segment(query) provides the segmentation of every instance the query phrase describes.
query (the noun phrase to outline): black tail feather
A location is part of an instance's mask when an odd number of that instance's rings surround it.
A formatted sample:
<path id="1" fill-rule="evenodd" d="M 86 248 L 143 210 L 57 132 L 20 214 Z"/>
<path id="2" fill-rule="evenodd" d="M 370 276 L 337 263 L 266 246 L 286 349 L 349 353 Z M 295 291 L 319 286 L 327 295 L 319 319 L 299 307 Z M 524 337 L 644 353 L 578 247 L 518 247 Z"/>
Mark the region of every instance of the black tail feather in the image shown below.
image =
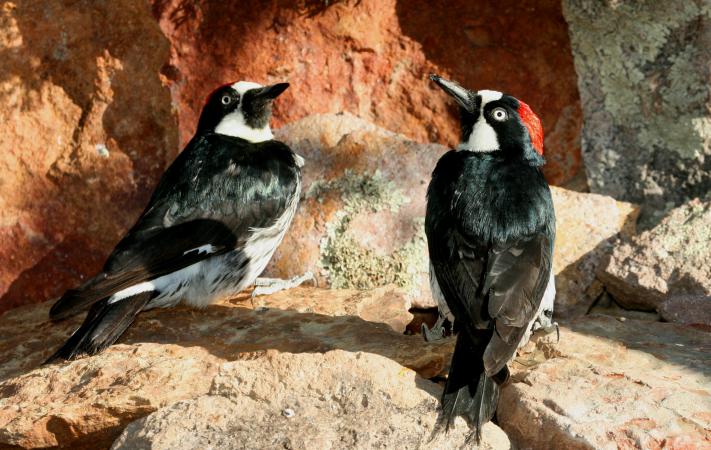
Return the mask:
<path id="1" fill-rule="evenodd" d="M 59 359 L 70 360 L 85 354 L 92 355 L 99 353 L 116 341 L 132 323 L 137 315 L 155 295 L 152 290 L 134 295 L 110 304 L 106 299 L 94 304 L 89 311 L 81 327 L 75 331 L 60 349 L 43 363 L 47 364 Z"/>
<path id="2" fill-rule="evenodd" d="M 481 430 L 484 424 L 490 421 L 496 412 L 499 395 L 499 385 L 492 377 L 488 377 L 485 373 L 482 356 L 486 345 L 476 346 L 465 332 L 459 332 L 447 380 L 441 401 L 441 409 L 434 432 L 448 431 L 457 416 L 462 416 L 473 430 L 468 441 L 475 437 L 478 444 L 481 439 Z M 501 377 L 507 378 L 508 370 Z M 495 377 L 500 377 L 498 373 Z"/>

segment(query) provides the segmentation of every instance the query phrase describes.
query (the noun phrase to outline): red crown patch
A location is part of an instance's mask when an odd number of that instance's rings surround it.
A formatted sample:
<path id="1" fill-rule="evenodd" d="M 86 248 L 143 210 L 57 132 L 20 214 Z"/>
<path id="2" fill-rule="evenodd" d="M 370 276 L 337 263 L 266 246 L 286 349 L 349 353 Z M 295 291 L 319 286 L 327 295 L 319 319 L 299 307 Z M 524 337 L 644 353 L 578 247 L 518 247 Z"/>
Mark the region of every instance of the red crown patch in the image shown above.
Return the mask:
<path id="1" fill-rule="evenodd" d="M 531 142 L 536 152 L 543 156 L 544 149 L 543 144 L 544 139 L 542 126 L 540 120 L 527 104 L 519 100 L 519 104 L 518 113 L 523 123 L 526 127 L 529 133 L 531 140 Z"/>

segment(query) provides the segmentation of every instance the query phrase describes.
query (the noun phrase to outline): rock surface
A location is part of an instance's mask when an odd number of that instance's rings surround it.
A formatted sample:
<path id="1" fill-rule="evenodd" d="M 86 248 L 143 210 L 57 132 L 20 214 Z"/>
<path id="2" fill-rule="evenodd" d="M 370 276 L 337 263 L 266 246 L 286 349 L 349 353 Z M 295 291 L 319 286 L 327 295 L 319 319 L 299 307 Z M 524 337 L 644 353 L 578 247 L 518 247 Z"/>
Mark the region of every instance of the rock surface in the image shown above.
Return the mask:
<path id="1" fill-rule="evenodd" d="M 407 374 L 413 370 L 428 379 L 441 373 L 448 363 L 453 346 L 451 340 L 425 345 L 420 336 L 402 335 L 404 319 L 409 317 L 401 293 L 380 289 L 370 293 L 303 288 L 298 289 L 255 299 L 256 309 L 252 309 L 248 295 L 201 310 L 179 308 L 142 312 L 118 343 L 100 355 L 67 363 L 38 367 L 77 327 L 82 318 L 55 323 L 46 321 L 49 304 L 17 308 L 0 316 L 0 447 L 14 445 L 31 448 L 59 445 L 74 448 L 108 447 L 128 423 L 171 403 L 208 393 L 219 367 L 227 361 L 259 358 L 268 350 L 290 353 L 322 353 L 337 349 L 353 353 L 374 353 L 392 360 Z"/>
<path id="2" fill-rule="evenodd" d="M 659 313 L 665 321 L 686 324 L 701 324 L 711 326 L 711 296 L 682 294 L 669 296 L 659 307 Z"/>
<path id="3" fill-rule="evenodd" d="M 591 191 L 642 204 L 648 210 L 643 222 L 653 224 L 659 213 L 690 198 L 703 195 L 711 189 L 711 43 L 711 4 L 705 0 L 681 2 L 641 2 L 631 1 L 563 0 L 563 11 L 569 27 L 583 110 L 583 157 Z"/>
<path id="4" fill-rule="evenodd" d="M 279 129 L 276 134 L 305 158 L 303 197 L 291 230 L 276 253 L 267 271 L 275 276 L 288 277 L 310 270 L 315 272 L 321 286 L 364 289 L 390 284 L 402 286 L 413 305 L 419 307 L 436 306 L 429 291 L 428 263 L 424 230 L 426 191 L 435 163 L 447 149 L 437 144 L 418 144 L 368 123 L 349 114 L 312 116 Z M 602 289 L 594 276 L 600 260 L 610 249 L 613 238 L 619 234 L 628 236 L 633 233 L 637 210 L 633 205 L 599 195 L 581 193 L 553 187 L 558 227 L 554 268 L 556 273 L 560 316 L 584 315 Z"/>
<path id="5" fill-rule="evenodd" d="M 323 354 L 287 354 L 271 351 L 257 360 L 243 360 L 223 364 L 208 393 L 193 399 L 175 403 L 129 425 L 116 441 L 111 449 L 192 449 L 213 448 L 228 449 L 261 448 L 319 449 L 352 448 L 358 449 L 387 448 L 417 449 L 430 438 L 435 421 L 441 387 L 381 356 L 367 353 L 351 353 L 336 350 Z M 469 429 L 463 420 L 457 420 L 453 429 L 427 444 L 427 448 L 471 448 L 465 444 Z M 501 429 L 488 423 L 483 430 L 481 449 L 510 449 L 508 439 Z"/>
<path id="6" fill-rule="evenodd" d="M 170 90 L 162 82 L 160 71 L 168 61 L 170 45 L 151 16 L 149 6 L 142 0 L 115 2 L 89 2 L 81 7 L 70 1 L 0 1 L 0 176 L 0 312 L 21 304 L 41 302 L 57 296 L 100 268 L 105 257 L 142 210 L 156 181 L 178 150 L 178 125 L 172 107 Z"/>
<path id="7" fill-rule="evenodd" d="M 347 112 L 420 142 L 440 142 L 452 146 L 458 142 L 459 128 L 456 108 L 451 100 L 426 78 L 429 73 L 436 72 L 453 77 L 472 89 L 498 89 L 521 98 L 540 114 L 546 134 L 545 146 L 550 164 L 546 169 L 548 179 L 560 184 L 568 180 L 581 168 L 580 141 L 581 114 L 568 33 L 558 0 L 509 0 L 492 3 L 483 1 L 381 0 L 313 1 L 259 0 L 246 9 L 241 3 L 173 0 L 152 0 L 154 14 L 172 45 L 171 66 L 172 89 L 180 117 L 181 140 L 184 144 L 191 137 L 209 87 L 245 78 L 265 83 L 289 80 L 291 85 L 275 106 L 275 123 L 278 127 L 313 114 Z M 456 17 L 459 25 L 452 27 L 452 18 Z M 516 30 L 505 34 L 500 30 Z"/>
<path id="8" fill-rule="evenodd" d="M 303 191 L 302 200 L 290 231 L 272 260 L 267 272 L 285 278 L 310 270 L 315 272 L 321 286 L 364 289 L 391 284 L 402 287 L 415 306 L 434 306 L 429 290 L 428 265 L 424 232 L 425 196 L 432 169 L 446 148 L 435 144 L 418 144 L 348 114 L 311 116 L 278 130 L 277 137 L 285 141 L 306 160 L 303 170 Z"/>
<path id="9" fill-rule="evenodd" d="M 656 310 L 669 295 L 686 294 L 711 295 L 711 212 L 711 196 L 705 200 L 695 199 L 673 210 L 654 228 L 616 246 L 613 252 L 601 266 L 598 276 L 614 299 L 623 306 L 635 309 Z"/>
<path id="10" fill-rule="evenodd" d="M 575 192 L 560 188 L 552 188 L 552 192 L 556 215 L 556 236 L 553 268 L 556 275 L 556 296 L 555 313 L 557 317 L 578 317 L 587 313 L 592 304 L 603 293 L 603 286 L 596 278 L 596 273 L 606 256 L 612 251 L 613 245 L 618 237 L 631 238 L 635 233 L 639 209 L 633 204 L 617 201 L 610 197 L 594 194 Z"/>
<path id="11" fill-rule="evenodd" d="M 681 325 L 630 320 L 621 321 L 606 316 L 589 316 L 575 320 L 561 328 L 560 342 L 556 344 L 546 338 L 528 346 L 529 353 L 518 356 L 519 365 L 513 376 L 514 382 L 503 390 L 497 414 L 500 423 L 515 447 L 533 449 L 605 449 L 628 448 L 702 449 L 711 446 L 711 329 L 700 329 Z"/>

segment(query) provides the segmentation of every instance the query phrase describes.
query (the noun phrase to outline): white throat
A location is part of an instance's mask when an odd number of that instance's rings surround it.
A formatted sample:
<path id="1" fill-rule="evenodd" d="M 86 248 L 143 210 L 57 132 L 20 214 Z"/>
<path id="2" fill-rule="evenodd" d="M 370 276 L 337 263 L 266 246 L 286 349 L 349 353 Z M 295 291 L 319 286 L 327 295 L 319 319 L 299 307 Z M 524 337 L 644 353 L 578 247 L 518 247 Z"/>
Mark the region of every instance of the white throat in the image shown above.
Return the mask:
<path id="1" fill-rule="evenodd" d="M 253 143 L 261 142 L 273 139 L 273 135 L 269 126 L 268 125 L 261 129 L 253 128 L 247 125 L 240 109 L 225 116 L 215 129 L 215 133 L 241 138 Z"/>
<path id="2" fill-rule="evenodd" d="M 472 131 L 467 140 L 467 141 L 460 143 L 456 149 L 477 152 L 491 152 L 499 149 L 499 142 L 495 131 L 491 125 L 485 119 L 483 110 L 487 103 L 501 99 L 503 94 L 501 92 L 488 90 L 477 91 L 477 95 L 481 97 L 481 104 L 479 112 L 479 116 L 473 127 Z"/>
<path id="3" fill-rule="evenodd" d="M 233 112 L 225 116 L 215 128 L 215 133 L 241 138 L 253 143 L 268 141 L 273 139 L 274 137 L 268 124 L 262 128 L 254 128 L 247 125 L 242 110 L 243 95 L 247 90 L 264 87 L 257 83 L 246 81 L 240 81 L 232 85 L 232 88 L 240 94 L 240 100 L 237 109 Z"/>

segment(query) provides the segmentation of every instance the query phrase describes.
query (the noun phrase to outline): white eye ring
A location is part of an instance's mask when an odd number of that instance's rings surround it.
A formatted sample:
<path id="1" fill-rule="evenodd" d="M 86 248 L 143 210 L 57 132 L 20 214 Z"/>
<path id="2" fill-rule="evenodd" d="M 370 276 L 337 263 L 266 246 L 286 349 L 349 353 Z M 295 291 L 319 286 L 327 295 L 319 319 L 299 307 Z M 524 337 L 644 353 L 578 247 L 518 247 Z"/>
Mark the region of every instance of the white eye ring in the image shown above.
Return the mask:
<path id="1" fill-rule="evenodd" d="M 224 95 L 221 99 L 222 104 L 225 105 L 229 104 L 232 100 L 230 96 L 228 95 Z"/>
<path id="2" fill-rule="evenodd" d="M 500 122 L 507 120 L 508 116 L 507 112 L 504 108 L 498 107 L 491 111 L 491 117 L 495 120 L 499 121 Z"/>

